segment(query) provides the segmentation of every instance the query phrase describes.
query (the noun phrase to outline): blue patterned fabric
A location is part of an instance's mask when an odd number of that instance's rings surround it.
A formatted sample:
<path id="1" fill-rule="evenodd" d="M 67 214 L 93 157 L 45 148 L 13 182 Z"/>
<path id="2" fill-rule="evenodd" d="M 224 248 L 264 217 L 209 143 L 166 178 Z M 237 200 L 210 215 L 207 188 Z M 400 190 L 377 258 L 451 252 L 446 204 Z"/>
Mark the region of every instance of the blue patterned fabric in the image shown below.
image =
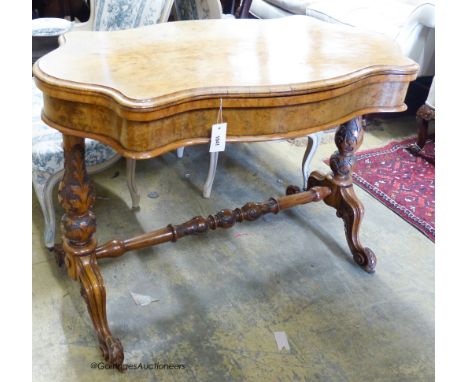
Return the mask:
<path id="1" fill-rule="evenodd" d="M 64 19 L 56 18 L 40 18 L 32 20 L 32 36 L 58 36 L 72 29 L 73 24 L 69 21 Z"/>
<path id="2" fill-rule="evenodd" d="M 64 161 L 62 143 L 62 134 L 58 131 L 46 125 L 41 119 L 41 112 L 43 104 L 42 92 L 36 87 L 33 79 L 32 84 L 32 159 L 33 181 L 37 187 L 39 185 L 44 185 L 48 178 L 63 169 Z M 85 139 L 86 151 L 86 165 L 91 166 L 100 164 L 117 155 L 116 152 L 106 145 L 94 140 Z"/>
<path id="3" fill-rule="evenodd" d="M 163 9 L 167 2 L 166 0 L 96 0 L 95 7 L 94 30 L 99 31 L 107 31 L 128 29 L 148 25 L 155 24 L 166 20 L 161 20 Z"/>
<path id="4" fill-rule="evenodd" d="M 207 0 L 174 0 L 174 4 L 177 16 L 179 20 L 195 20 L 202 19 L 221 18 L 223 14 L 217 14 L 216 9 L 210 9 L 210 5 Z M 218 12 L 222 11 L 221 6 Z"/>
<path id="5" fill-rule="evenodd" d="M 179 20 L 195 20 L 199 18 L 197 10 L 196 3 L 194 0 L 174 0 L 174 3 L 177 15 Z"/>

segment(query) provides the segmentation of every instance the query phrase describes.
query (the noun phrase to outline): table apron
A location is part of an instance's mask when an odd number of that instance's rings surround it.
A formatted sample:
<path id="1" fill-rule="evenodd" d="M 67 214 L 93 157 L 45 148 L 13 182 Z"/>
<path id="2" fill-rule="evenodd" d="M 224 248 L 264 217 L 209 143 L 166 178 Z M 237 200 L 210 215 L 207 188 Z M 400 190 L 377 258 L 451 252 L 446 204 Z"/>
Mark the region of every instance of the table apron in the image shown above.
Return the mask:
<path id="1" fill-rule="evenodd" d="M 360 115 L 378 112 L 394 112 L 406 110 L 404 99 L 409 82 L 377 82 L 371 81 L 360 86 L 351 87 L 349 91 L 327 98 L 314 94 L 300 96 L 296 105 L 286 101 L 278 106 L 276 102 L 263 102 L 262 106 L 241 107 L 237 99 L 223 100 L 222 120 L 228 124 L 227 135 L 227 142 L 245 142 L 281 139 L 303 136 L 336 126 Z M 145 159 L 157 156 L 182 146 L 208 143 L 211 135 L 211 126 L 218 121 L 219 105 L 215 107 L 186 110 L 181 106 L 181 111 L 147 121 L 135 120 L 122 117 L 116 110 L 100 104 L 71 101 L 54 97 L 45 93 L 42 119 L 48 124 L 66 134 L 96 139 L 110 146 L 124 156 L 136 159 Z M 242 99 L 244 105 L 249 103 Z"/>

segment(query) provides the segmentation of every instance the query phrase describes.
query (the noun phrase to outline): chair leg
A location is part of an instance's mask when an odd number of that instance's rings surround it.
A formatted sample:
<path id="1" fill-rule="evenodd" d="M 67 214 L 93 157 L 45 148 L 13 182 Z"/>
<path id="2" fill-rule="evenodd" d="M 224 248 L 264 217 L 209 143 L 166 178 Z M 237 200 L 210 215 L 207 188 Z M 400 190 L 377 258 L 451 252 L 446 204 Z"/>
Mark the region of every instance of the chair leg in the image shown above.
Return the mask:
<path id="1" fill-rule="evenodd" d="M 206 198 L 210 198 L 213 183 L 216 172 L 218 157 L 219 152 L 210 152 L 210 161 L 208 174 L 203 188 L 203 197 Z"/>
<path id="2" fill-rule="evenodd" d="M 303 189 L 306 190 L 307 188 L 307 183 L 310 172 L 310 166 L 312 159 L 315 154 L 320 143 L 323 132 L 318 132 L 308 135 L 308 142 L 306 150 L 304 154 L 302 163 L 303 185 Z"/>
<path id="3" fill-rule="evenodd" d="M 63 170 L 51 176 L 42 187 L 34 184 L 34 188 L 41 207 L 44 219 L 44 231 L 43 238 L 45 246 L 50 249 L 54 248 L 55 242 L 55 232 L 56 228 L 55 219 L 55 212 L 53 202 L 53 190 L 55 185 L 60 181 L 63 176 Z"/>
<path id="4" fill-rule="evenodd" d="M 179 159 L 183 157 L 184 149 L 184 147 L 180 147 L 178 148 L 177 149 L 177 156 Z"/>
<path id="5" fill-rule="evenodd" d="M 140 194 L 139 194 L 136 186 L 135 179 L 136 160 L 134 159 L 127 158 L 126 161 L 126 175 L 127 185 L 131 196 L 132 202 L 132 208 L 135 209 L 139 208 L 140 200 Z"/>

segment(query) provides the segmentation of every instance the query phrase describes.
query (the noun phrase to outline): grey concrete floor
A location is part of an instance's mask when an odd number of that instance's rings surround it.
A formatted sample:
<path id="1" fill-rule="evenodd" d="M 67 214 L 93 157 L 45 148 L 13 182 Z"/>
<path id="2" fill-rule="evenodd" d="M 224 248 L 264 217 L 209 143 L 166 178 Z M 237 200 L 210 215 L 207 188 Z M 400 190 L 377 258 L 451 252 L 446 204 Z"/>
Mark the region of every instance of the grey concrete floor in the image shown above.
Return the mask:
<path id="1" fill-rule="evenodd" d="M 111 329 L 124 345 L 126 363 L 173 363 L 186 365 L 184 370 L 130 370 L 123 374 L 113 370 L 92 369 L 89 364 L 102 361 L 94 331 L 77 283 L 67 278 L 65 270 L 57 267 L 51 254 L 42 245 L 43 222 L 39 204 L 33 194 L 33 373 L 35 381 L 121 381 L 129 379 L 143 381 L 428 381 L 434 380 L 434 244 L 422 234 L 358 187 L 355 191 L 367 208 L 361 231 L 362 244 L 373 249 L 378 258 L 377 272 L 370 276 L 353 263 L 346 243 L 342 223 L 331 208 L 322 203 L 314 203 L 232 228 L 129 253 L 118 259 L 101 261 L 100 265 L 107 290 L 107 312 Z M 262 201 L 271 196 L 283 194 L 288 184 L 302 185 L 300 167 L 305 140 L 231 145 L 221 154 L 211 199 L 202 199 L 201 190 L 208 167 L 208 146 L 188 147 L 183 159 L 177 159 L 175 153 L 137 163 L 137 183 L 142 197 L 140 210 L 132 211 L 125 179 L 125 163 L 123 159 L 113 167 L 93 177 L 98 197 L 95 210 L 98 221 L 97 238 L 101 243 L 112 238 L 125 238 L 173 223 L 181 223 L 196 215 L 206 216 L 223 208 L 241 207 L 246 201 Z M 390 140 L 415 134 L 414 117 L 402 117 L 375 121 L 366 135 L 362 149 L 381 146 Z M 313 162 L 313 169 L 328 170 L 323 161 L 335 150 L 332 134 L 326 134 Z M 286 331 L 291 350 L 279 352 L 274 337 L 274 331 Z M 149 295 L 159 300 L 146 306 L 135 305 L 130 292 Z M 149 192 L 157 192 L 158 198 L 148 198 Z"/>

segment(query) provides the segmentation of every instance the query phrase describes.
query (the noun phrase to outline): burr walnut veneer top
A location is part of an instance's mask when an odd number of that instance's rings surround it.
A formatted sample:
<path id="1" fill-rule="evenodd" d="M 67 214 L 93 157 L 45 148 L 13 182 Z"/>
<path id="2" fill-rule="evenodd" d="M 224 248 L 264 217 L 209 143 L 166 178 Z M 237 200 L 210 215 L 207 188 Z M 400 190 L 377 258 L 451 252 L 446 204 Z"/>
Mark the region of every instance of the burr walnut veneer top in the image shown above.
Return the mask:
<path id="1" fill-rule="evenodd" d="M 383 36 L 364 33 L 352 28 L 324 23 L 305 16 L 295 16 L 285 18 L 266 20 L 221 20 L 174 22 L 123 31 L 69 33 L 65 36 L 66 44 L 39 61 L 37 71 L 46 76 L 44 80 L 73 88 L 82 89 L 92 85 L 93 91 L 106 93 L 113 96 L 117 102 L 131 106 L 156 105 L 172 100 L 200 95 L 254 94 L 293 92 L 297 90 L 338 86 L 370 73 L 413 73 L 418 69 L 414 62 L 401 55 L 398 46 Z"/>
<path id="2" fill-rule="evenodd" d="M 127 156 L 141 158 L 158 154 L 178 146 L 206 142 L 209 138 L 209 129 L 221 99 L 229 118 L 229 108 L 238 115 L 232 114 L 227 140 L 258 140 L 299 135 L 326 127 L 365 112 L 402 110 L 408 82 L 416 78 L 418 65 L 401 54 L 398 46 L 386 37 L 361 31 L 354 28 L 321 22 L 305 16 L 292 16 L 284 18 L 267 20 L 239 20 L 231 19 L 172 22 L 123 31 L 101 32 L 71 32 L 64 35 L 61 47 L 38 60 L 33 69 L 38 87 L 44 92 L 44 120 L 59 130 L 97 138 L 110 144 Z M 337 107 L 337 103 L 317 104 L 346 94 L 343 109 L 336 118 L 326 117 L 299 128 L 287 118 L 282 122 L 273 115 L 274 121 L 261 116 L 264 129 L 245 126 L 254 114 L 238 112 L 244 108 L 263 108 L 286 107 L 285 112 L 293 112 L 293 106 L 316 103 L 315 109 L 298 109 L 298 118 L 304 120 L 321 110 L 322 114 Z M 155 121 L 195 110 L 201 111 L 190 120 L 177 118 L 172 121 L 173 133 Z M 103 129 L 96 124 L 111 122 L 119 127 Z M 93 115 L 92 120 L 78 119 L 77 113 Z M 153 123 L 135 130 L 135 121 Z M 164 139 L 152 137 L 157 129 Z M 208 126 L 195 126 L 200 121 Z M 84 105 L 96 105 L 87 110 Z M 109 115 L 109 111 L 115 114 L 115 120 Z"/>

